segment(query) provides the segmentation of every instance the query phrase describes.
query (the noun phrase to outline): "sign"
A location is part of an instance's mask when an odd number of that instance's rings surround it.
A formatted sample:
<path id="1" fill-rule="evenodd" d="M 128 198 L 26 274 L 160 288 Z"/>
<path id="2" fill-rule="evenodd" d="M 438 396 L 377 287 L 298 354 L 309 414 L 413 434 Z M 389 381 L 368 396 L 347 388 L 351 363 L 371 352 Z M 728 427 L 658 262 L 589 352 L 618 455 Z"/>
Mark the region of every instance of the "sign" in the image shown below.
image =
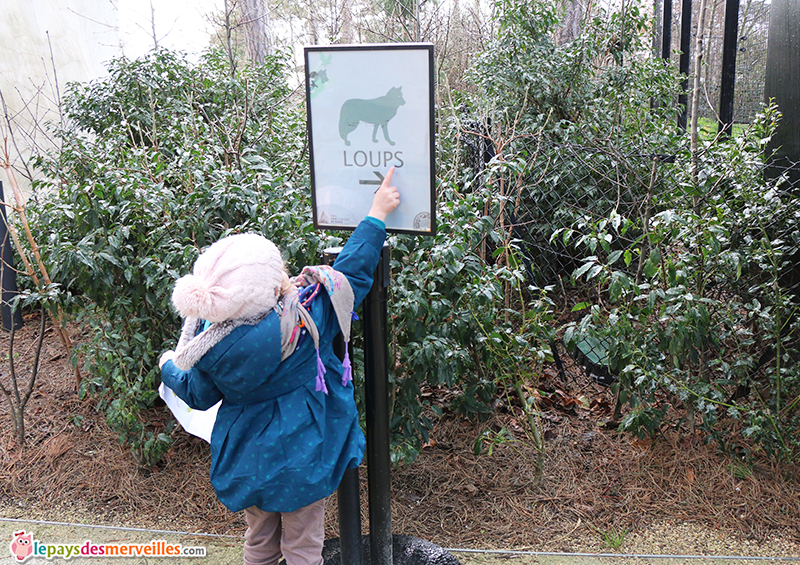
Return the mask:
<path id="1" fill-rule="evenodd" d="M 431 44 L 398 44 L 313 46 L 305 48 L 306 90 L 311 163 L 312 197 L 315 227 L 326 229 L 354 229 L 369 211 L 374 195 L 389 168 L 396 167 L 391 183 L 399 188 L 400 204 L 386 219 L 387 230 L 394 233 L 435 234 L 435 199 L 433 49 Z"/>

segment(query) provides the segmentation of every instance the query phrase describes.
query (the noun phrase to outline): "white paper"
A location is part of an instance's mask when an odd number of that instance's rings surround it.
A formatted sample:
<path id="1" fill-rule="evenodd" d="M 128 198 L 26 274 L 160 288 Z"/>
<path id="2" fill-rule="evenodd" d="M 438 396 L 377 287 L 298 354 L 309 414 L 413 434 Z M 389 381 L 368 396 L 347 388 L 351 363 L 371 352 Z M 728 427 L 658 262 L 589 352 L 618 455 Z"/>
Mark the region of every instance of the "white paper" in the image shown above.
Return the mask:
<path id="1" fill-rule="evenodd" d="M 184 430 L 191 434 L 201 438 L 210 443 L 211 436 L 218 411 L 221 401 L 207 410 L 196 410 L 191 408 L 175 394 L 176 393 L 162 382 L 159 387 L 159 395 L 165 402 Z"/>

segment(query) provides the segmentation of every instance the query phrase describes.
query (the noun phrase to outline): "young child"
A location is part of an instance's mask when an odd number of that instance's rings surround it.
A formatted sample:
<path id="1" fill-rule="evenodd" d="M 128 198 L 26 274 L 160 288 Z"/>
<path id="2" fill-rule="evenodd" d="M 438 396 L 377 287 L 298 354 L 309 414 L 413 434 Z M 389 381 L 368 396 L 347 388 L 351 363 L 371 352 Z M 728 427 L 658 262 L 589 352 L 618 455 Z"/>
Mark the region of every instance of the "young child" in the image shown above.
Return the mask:
<path id="1" fill-rule="evenodd" d="M 162 381 L 193 409 L 206 410 L 221 400 L 211 438 L 211 482 L 220 500 L 233 512 L 244 510 L 248 526 L 245 536 L 244 565 L 277 565 L 282 555 L 288 565 L 321 565 L 324 536 L 324 499 L 338 487 L 345 469 L 360 465 L 365 445 L 349 379 L 349 358 L 343 365 L 333 353 L 332 342 L 341 329 L 347 340 L 352 311 L 369 292 L 386 233 L 384 219 L 400 203 L 397 188 L 391 185 L 392 167 L 375 195 L 370 212 L 350 237 L 332 268 L 306 268 L 298 279 L 302 289 L 288 281 L 279 250 L 268 240 L 256 234 L 242 234 L 225 237 L 208 248 L 196 261 L 192 274 L 179 278 L 173 292 L 173 303 L 185 321 L 176 350 L 163 353 L 160 362 Z"/>

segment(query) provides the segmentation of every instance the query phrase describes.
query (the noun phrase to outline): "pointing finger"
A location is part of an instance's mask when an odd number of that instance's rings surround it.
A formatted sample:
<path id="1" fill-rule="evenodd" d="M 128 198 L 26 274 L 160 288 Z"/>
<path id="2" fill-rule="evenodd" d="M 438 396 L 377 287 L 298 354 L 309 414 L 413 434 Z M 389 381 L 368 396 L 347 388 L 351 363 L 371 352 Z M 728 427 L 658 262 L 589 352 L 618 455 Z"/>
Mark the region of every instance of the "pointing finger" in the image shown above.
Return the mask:
<path id="1" fill-rule="evenodd" d="M 393 165 L 388 171 L 386 175 L 383 180 L 382 185 L 385 186 L 390 186 L 391 184 L 391 179 L 394 172 L 395 168 Z"/>

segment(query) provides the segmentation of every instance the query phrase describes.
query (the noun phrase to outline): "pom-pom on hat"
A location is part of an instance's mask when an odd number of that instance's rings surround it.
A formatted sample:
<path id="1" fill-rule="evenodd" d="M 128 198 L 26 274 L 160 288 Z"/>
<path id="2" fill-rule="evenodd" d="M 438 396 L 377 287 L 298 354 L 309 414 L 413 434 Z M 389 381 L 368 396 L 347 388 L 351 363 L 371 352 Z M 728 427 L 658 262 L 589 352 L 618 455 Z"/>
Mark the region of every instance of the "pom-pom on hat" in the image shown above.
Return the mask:
<path id="1" fill-rule="evenodd" d="M 277 303 L 276 287 L 280 288 L 283 278 L 284 268 L 280 252 L 272 242 L 260 235 L 247 233 L 228 236 L 214 243 L 197 258 L 192 273 L 177 280 L 172 295 L 173 304 L 182 317 L 202 318 L 213 323 L 239 318 L 253 317 L 271 310 Z"/>

